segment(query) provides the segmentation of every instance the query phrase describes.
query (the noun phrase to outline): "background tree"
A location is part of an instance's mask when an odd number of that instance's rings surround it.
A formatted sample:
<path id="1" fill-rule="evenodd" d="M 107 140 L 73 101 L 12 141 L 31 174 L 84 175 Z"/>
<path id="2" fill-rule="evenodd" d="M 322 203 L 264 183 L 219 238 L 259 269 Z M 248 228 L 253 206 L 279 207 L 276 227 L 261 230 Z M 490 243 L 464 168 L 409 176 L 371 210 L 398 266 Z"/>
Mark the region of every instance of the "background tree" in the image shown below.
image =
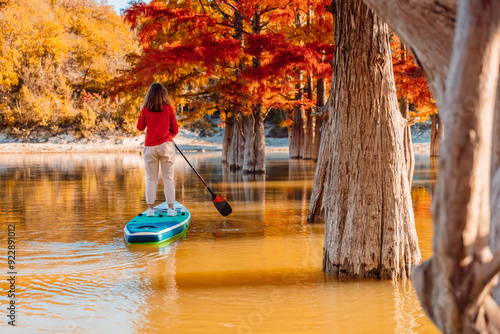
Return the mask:
<path id="1" fill-rule="evenodd" d="M 327 105 L 328 119 L 322 139 L 313 192 L 320 193 L 325 214 L 325 244 L 323 258 L 323 270 L 332 275 L 341 277 L 380 278 L 409 277 L 410 267 L 420 261 L 420 257 L 413 215 L 409 184 L 404 156 L 403 131 L 407 122 L 398 111 L 387 25 L 359 0 L 342 0 L 333 3 L 335 44 L 334 69 L 331 94 Z"/>
<path id="2" fill-rule="evenodd" d="M 408 174 L 410 185 L 413 179 L 414 163 L 414 156 L 412 142 L 411 126 L 417 122 L 423 122 L 428 120 L 429 116 L 434 120 L 436 116 L 437 110 L 434 100 L 430 92 L 421 67 L 416 64 L 414 58 L 406 47 L 395 34 L 391 40 L 394 74 L 399 103 L 400 111 L 402 115 L 408 122 L 404 132 L 405 160 L 407 164 Z M 434 132 L 431 135 L 431 152 L 439 145 L 437 138 L 432 139 Z M 416 112 L 410 111 L 410 104 L 418 111 Z M 432 126 L 436 124 L 432 121 Z"/>
<path id="3" fill-rule="evenodd" d="M 2 102 L 1 123 L 13 133 L 29 134 L 31 130 L 40 127 L 48 131 L 57 133 L 63 127 L 72 127 L 85 132 L 92 132 L 96 127 L 112 131 L 120 121 L 121 106 L 115 104 L 103 94 L 106 86 L 122 67 L 126 66 L 125 55 L 135 50 L 137 46 L 129 29 L 111 7 L 88 0 L 60 1 L 46 1 L 21 0 L 7 2 L 0 9 L 0 95 Z"/>
<path id="4" fill-rule="evenodd" d="M 294 88 L 287 78 L 290 68 L 299 63 L 313 69 L 321 58 L 316 49 L 292 44 L 281 30 L 282 23 L 288 21 L 292 11 L 289 2 L 254 3 L 249 1 L 220 2 L 216 1 L 202 2 L 177 2 L 154 1 L 149 4 L 135 3 L 126 12 L 127 19 L 139 32 L 139 38 L 143 46 L 143 53 L 135 56 L 136 62 L 133 69 L 117 82 L 116 87 L 144 88 L 150 82 L 162 78 L 172 89 L 183 92 L 181 96 L 186 99 L 192 94 L 199 96 L 202 91 L 206 98 L 200 100 L 200 107 L 195 107 L 189 102 L 190 109 L 203 110 L 202 103 L 213 102 L 231 127 L 224 139 L 224 158 L 232 169 L 241 169 L 247 173 L 265 173 L 264 152 L 264 119 L 270 107 L 283 108 L 289 106 L 289 97 Z M 175 81 L 181 70 L 200 72 L 209 83 L 197 82 L 188 76 L 185 82 Z M 187 87 L 192 87 L 192 93 L 185 93 Z"/>
<path id="5" fill-rule="evenodd" d="M 491 224 L 494 231 L 499 225 L 500 170 L 498 164 L 499 137 L 496 132 L 492 137 L 492 122 L 499 119 L 500 105 L 495 102 L 495 94 L 498 90 L 500 59 L 500 1 L 462 0 L 458 1 L 423 1 L 412 3 L 391 0 L 384 2 L 365 0 L 383 17 L 412 50 L 421 65 L 437 104 L 447 133 L 439 159 L 439 172 L 433 204 L 434 232 L 433 257 L 413 270 L 412 279 L 425 312 L 443 332 L 500 332 L 500 309 L 490 294 L 498 279 L 497 275 L 500 268 L 500 252 L 493 256 L 488 245 L 488 236 Z M 493 240 L 492 245 L 498 245 L 499 240 Z"/>
<path id="6" fill-rule="evenodd" d="M 289 126 L 289 157 L 293 159 L 315 159 L 315 146 L 319 148 L 319 144 L 314 144 L 320 140 L 320 132 L 315 130 L 316 125 L 315 116 L 311 115 L 315 106 L 320 107 L 326 102 L 318 106 L 315 100 L 317 90 L 314 86 L 314 78 L 318 81 L 317 86 L 321 86 L 319 93 L 324 95 L 327 88 L 322 91 L 325 80 L 331 79 L 331 65 L 333 50 L 333 36 L 332 31 L 333 25 L 331 13 L 327 12 L 326 7 L 329 1 L 321 1 L 313 2 L 309 1 L 305 3 L 296 2 L 294 19 L 286 30 L 287 35 L 294 45 L 303 46 L 315 51 L 321 57 L 313 69 L 305 70 L 303 64 L 297 64 L 294 70 L 295 83 L 295 101 L 291 115 L 291 122 L 286 122 Z"/>

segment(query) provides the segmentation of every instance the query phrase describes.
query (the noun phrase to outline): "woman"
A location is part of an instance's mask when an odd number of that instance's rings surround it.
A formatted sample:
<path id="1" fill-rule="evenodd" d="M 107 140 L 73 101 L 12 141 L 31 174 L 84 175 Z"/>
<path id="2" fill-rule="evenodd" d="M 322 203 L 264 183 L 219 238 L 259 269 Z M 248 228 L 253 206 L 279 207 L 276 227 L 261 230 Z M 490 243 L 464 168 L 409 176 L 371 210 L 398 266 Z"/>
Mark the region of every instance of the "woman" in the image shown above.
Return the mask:
<path id="1" fill-rule="evenodd" d="M 162 177 L 164 184 L 164 190 L 165 198 L 168 204 L 167 216 L 176 216 L 176 211 L 174 210 L 175 194 L 174 175 L 175 147 L 172 139 L 178 134 L 178 126 L 172 102 L 165 87 L 159 83 L 154 83 L 149 87 L 142 105 L 140 114 L 137 125 L 137 130 L 142 131 L 147 128 L 145 141 L 144 156 L 147 180 L 146 181 L 146 200 L 148 207 L 146 213 L 148 217 L 154 216 L 154 206 L 156 199 L 156 193 L 159 168 L 161 164 Z"/>

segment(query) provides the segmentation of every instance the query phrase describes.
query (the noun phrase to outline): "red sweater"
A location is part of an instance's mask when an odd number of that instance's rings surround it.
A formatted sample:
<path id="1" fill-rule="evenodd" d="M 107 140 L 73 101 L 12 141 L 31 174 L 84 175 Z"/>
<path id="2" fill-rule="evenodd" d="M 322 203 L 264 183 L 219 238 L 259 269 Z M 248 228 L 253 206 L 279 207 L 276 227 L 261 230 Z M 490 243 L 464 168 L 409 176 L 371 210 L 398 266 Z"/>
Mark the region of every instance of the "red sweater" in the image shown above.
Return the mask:
<path id="1" fill-rule="evenodd" d="M 168 105 L 164 105 L 161 112 L 152 112 L 146 107 L 142 108 L 137 125 L 137 130 L 142 131 L 147 127 L 145 146 L 154 146 L 162 144 L 167 141 L 171 141 L 178 133 L 178 126 L 175 113 L 172 107 Z"/>

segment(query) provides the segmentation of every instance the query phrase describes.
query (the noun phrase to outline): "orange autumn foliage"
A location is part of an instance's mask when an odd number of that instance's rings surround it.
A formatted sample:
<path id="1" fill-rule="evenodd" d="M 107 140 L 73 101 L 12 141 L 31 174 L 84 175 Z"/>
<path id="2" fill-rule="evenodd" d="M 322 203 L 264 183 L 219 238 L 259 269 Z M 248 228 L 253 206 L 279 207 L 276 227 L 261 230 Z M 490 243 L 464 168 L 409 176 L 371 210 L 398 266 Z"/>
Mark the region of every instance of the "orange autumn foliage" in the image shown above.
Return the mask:
<path id="1" fill-rule="evenodd" d="M 257 111 L 256 106 L 283 108 L 291 108 L 296 85 L 290 74 L 297 67 L 325 78 L 331 77 L 332 44 L 328 39 L 323 43 L 313 38 L 299 42 L 290 35 L 289 22 L 294 19 L 299 6 L 288 1 L 272 0 L 260 1 L 209 1 L 191 2 L 156 0 L 148 4 L 135 2 L 125 13 L 125 18 L 136 30 L 143 52 L 132 56 L 133 68 L 116 81 L 113 87 L 114 92 L 142 90 L 154 81 L 162 81 L 177 99 L 177 103 L 189 102 L 190 112 L 194 110 L 197 115 L 216 110 L 238 110 L 248 114 Z M 322 15 L 326 13 L 323 8 L 327 1 L 314 3 L 304 2 L 301 7 L 317 9 L 315 34 L 320 34 L 319 25 L 325 21 Z M 324 31 L 324 35 L 332 35 Z"/>
<path id="2" fill-rule="evenodd" d="M 437 113 L 437 109 L 435 101 L 424 77 L 422 68 L 418 66 L 412 54 L 407 50 L 401 50 L 401 41 L 397 36 L 393 35 L 391 42 L 393 61 L 394 75 L 398 99 L 407 97 L 410 103 L 413 104 L 417 112 L 410 111 L 410 117 L 420 116 L 419 123 L 429 119 L 429 115 Z"/>

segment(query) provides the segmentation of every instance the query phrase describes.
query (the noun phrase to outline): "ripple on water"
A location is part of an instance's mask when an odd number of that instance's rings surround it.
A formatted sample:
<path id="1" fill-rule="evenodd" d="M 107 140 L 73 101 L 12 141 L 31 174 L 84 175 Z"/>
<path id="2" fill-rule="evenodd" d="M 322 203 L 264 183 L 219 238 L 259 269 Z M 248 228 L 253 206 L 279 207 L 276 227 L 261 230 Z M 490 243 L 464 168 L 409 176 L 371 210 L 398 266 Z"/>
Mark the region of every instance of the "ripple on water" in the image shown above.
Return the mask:
<path id="1" fill-rule="evenodd" d="M 22 333 L 236 333 L 240 332 L 267 333 L 432 333 L 436 331 L 425 317 L 408 282 L 342 281 L 327 279 L 321 271 L 324 230 L 324 224 L 309 225 L 305 222 L 314 174 L 314 162 L 290 162 L 286 153 L 278 156 L 268 155 L 266 176 L 252 177 L 229 171 L 220 162 L 220 153 L 187 155 L 213 189 L 226 198 L 233 208 L 233 214 L 224 220 L 215 209 L 203 185 L 181 158 L 176 161 L 176 187 L 178 198 L 191 211 L 193 218 L 186 238 L 164 247 L 128 245 L 123 240 L 123 228 L 127 221 L 144 208 L 144 168 L 141 156 L 120 154 L 112 155 L 32 155 L 0 156 L 0 174 L 0 217 L 17 224 L 19 257 L 18 298 Z M 429 217 L 432 186 L 428 159 L 418 159 L 412 194 L 421 249 L 430 250 L 433 223 Z M 0 294 L 1 303 L 7 302 L 7 294 Z M 158 186 L 158 199 L 163 198 L 161 185 Z M 0 233 L 0 241 L 5 240 L 4 228 Z M 2 291 L 8 286 L 5 281 L 0 283 Z"/>

